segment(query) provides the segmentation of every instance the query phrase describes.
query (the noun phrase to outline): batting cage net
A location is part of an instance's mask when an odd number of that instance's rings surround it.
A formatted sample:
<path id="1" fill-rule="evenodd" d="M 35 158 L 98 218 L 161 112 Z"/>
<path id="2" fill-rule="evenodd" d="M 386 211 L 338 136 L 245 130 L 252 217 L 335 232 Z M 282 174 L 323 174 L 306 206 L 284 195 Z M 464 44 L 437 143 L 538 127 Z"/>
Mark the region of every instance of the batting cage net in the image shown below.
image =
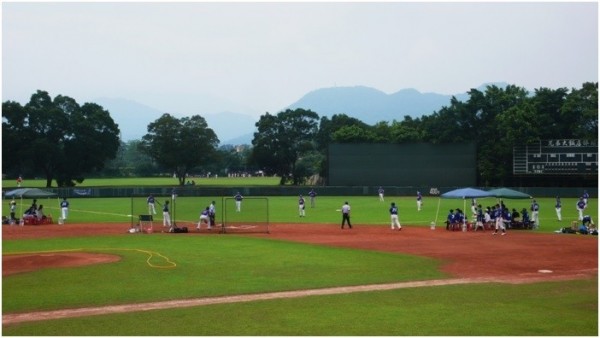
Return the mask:
<path id="1" fill-rule="evenodd" d="M 174 220 L 173 217 L 174 202 L 171 195 L 152 195 L 152 199 L 148 194 L 142 195 L 134 195 L 131 196 L 131 210 L 130 215 L 132 228 L 136 225 L 148 226 L 149 225 L 163 227 L 163 207 L 166 201 L 169 201 L 170 220 L 172 224 Z M 154 208 L 152 208 L 151 203 L 148 202 L 154 200 Z"/>
<path id="2" fill-rule="evenodd" d="M 237 201 L 232 197 L 222 197 L 222 221 L 223 219 L 222 230 L 225 233 L 269 233 L 269 207 L 268 198 L 264 197 L 244 197 L 242 201 Z"/>

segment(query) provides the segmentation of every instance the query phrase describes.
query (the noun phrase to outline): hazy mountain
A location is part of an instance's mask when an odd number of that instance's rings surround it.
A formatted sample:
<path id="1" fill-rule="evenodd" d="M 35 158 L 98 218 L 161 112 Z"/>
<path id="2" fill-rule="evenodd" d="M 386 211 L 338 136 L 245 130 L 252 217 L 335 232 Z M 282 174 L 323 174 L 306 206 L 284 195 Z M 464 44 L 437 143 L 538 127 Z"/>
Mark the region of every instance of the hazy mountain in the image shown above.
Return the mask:
<path id="1" fill-rule="evenodd" d="M 147 132 L 147 126 L 165 113 L 157 109 L 150 107 L 138 102 L 121 98 L 99 98 L 93 101 L 100 105 L 109 112 L 114 121 L 118 124 L 121 131 L 121 136 L 124 141 L 137 140 L 141 139 Z M 202 115 L 206 120 L 209 128 L 213 129 L 217 135 L 221 144 L 250 144 L 255 127 L 255 118 L 244 114 L 228 112 L 219 113 Z M 240 143 L 232 143 L 228 140 L 239 138 L 246 142 Z"/>
<path id="2" fill-rule="evenodd" d="M 335 114 L 345 114 L 358 119 L 368 124 L 374 124 L 381 121 L 403 120 L 405 115 L 415 118 L 431 114 L 450 104 L 453 95 L 460 101 L 468 101 L 468 94 L 462 93 L 451 95 L 432 93 L 422 93 L 414 89 L 404 89 L 392 94 L 388 94 L 373 88 L 362 86 L 353 87 L 338 87 L 318 89 L 308 93 L 294 103 L 281 110 L 301 108 L 309 109 L 322 116 L 330 117 Z M 110 112 L 112 118 L 119 126 L 124 141 L 138 140 L 147 133 L 147 125 L 159 118 L 165 112 L 138 102 L 121 98 L 99 98 L 94 101 Z M 236 145 L 243 144 L 250 144 L 256 129 L 255 124 L 259 119 L 243 113 L 227 111 L 218 113 L 201 114 L 206 120 L 209 127 L 214 130 L 218 137 L 221 145 L 228 144 Z M 504 89 L 508 84 L 499 82 L 481 85 L 478 90 L 485 91 L 487 85 L 495 85 Z M 195 115 L 190 112 L 187 116 Z"/>
<path id="3" fill-rule="evenodd" d="M 453 95 L 459 100 L 463 101 L 468 99 L 468 94 L 464 93 L 452 95 L 448 95 L 433 93 L 422 93 L 414 89 L 404 89 L 392 94 L 388 94 L 373 88 L 361 86 L 355 87 L 336 87 L 319 89 L 308 93 L 287 108 L 292 109 L 300 108 L 312 110 L 322 116 L 330 117 L 335 114 L 344 114 L 358 119 L 368 124 L 372 124 L 382 121 L 403 120 L 406 115 L 416 118 L 425 115 L 429 115 L 439 110 L 444 106 L 448 106 Z M 500 87 L 505 87 L 506 83 L 493 83 Z M 486 83 L 477 89 L 484 91 L 487 85 Z"/>
<path id="4" fill-rule="evenodd" d="M 92 101 L 100 105 L 105 109 L 109 111 L 111 117 L 118 125 L 121 132 L 121 139 L 126 142 L 132 140 L 140 140 L 147 132 L 147 128 L 148 124 L 154 121 L 164 114 L 163 112 L 135 101 L 121 98 L 99 98 Z"/>
<path id="5" fill-rule="evenodd" d="M 255 118 L 245 114 L 229 112 L 224 112 L 220 113 L 202 115 L 206 120 L 208 125 L 217 135 L 221 144 L 231 144 L 235 145 L 242 144 L 250 144 L 253 137 L 253 133 L 255 130 L 255 123 L 258 121 Z M 240 142 L 236 140 L 249 140 L 246 142 Z"/>

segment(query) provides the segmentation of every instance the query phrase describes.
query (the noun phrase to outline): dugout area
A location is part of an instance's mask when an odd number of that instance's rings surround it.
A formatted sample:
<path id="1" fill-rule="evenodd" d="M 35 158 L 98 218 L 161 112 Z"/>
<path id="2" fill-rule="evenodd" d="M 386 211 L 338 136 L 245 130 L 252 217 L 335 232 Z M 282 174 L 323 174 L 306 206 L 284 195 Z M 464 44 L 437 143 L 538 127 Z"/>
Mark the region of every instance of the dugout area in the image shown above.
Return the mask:
<path id="1" fill-rule="evenodd" d="M 427 186 L 432 187 L 455 186 L 476 186 L 476 147 L 474 143 L 433 144 L 422 143 L 413 143 L 409 144 L 330 144 L 328 151 L 328 186 Z"/>

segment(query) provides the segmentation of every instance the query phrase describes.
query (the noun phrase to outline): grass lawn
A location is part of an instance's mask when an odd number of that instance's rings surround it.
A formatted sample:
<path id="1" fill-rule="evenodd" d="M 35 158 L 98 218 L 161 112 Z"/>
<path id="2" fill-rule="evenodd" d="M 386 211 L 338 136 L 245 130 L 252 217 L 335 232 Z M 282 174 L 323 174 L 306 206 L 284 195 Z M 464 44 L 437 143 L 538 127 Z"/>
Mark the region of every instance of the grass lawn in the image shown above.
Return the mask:
<path id="1" fill-rule="evenodd" d="M 387 336 L 598 336 L 597 280 L 588 280 L 517 285 L 490 284 L 443 286 L 398 290 L 263 301 L 235 304 L 225 304 L 114 315 L 106 315 L 18 324 L 13 326 L 3 327 L 3 334 L 8 336 L 61 335 L 74 336 L 83 335 L 100 336 L 104 335 L 137 336 Z"/>
<path id="2" fill-rule="evenodd" d="M 158 336 L 415 336 L 598 336 L 598 282 L 594 279 L 517 285 L 501 284 L 454 285 L 239 303 L 25 323 L 3 327 L 3 336 L 77 336 L 81 335 Z M 116 263 L 70 268 L 57 268 L 3 277 L 2 310 L 6 313 L 204 297 L 446 278 L 438 269 L 440 261 L 400 254 L 338 248 L 232 235 L 220 236 L 119 236 L 2 240 L 3 255 L 15 253 L 66 250 L 106 253 L 122 256 L 122 260 Z M 389 203 L 393 201 L 400 207 L 400 221 L 405 225 L 428 227 L 434 221 L 441 228 L 449 209 L 468 207 L 463 200 L 425 198 L 423 210 L 417 211 L 414 197 L 386 196 L 386 202 L 379 202 L 377 196 L 318 196 L 315 209 L 307 205 L 305 217 L 299 218 L 296 196 L 268 197 L 269 222 L 274 223 L 315 223 L 338 224 L 341 220 L 339 209 L 346 200 L 351 204 L 353 226 L 389 226 Z M 143 199 L 120 198 L 72 198 L 68 223 L 114 223 L 118 227 L 147 210 Z M 217 202 L 218 221 L 224 208 L 221 196 L 179 197 L 175 205 L 176 223 L 188 226 L 197 223 L 199 212 L 213 200 Z M 553 198 L 540 198 L 541 232 L 551 232 L 576 221 L 575 199 L 563 198 L 563 223 L 556 220 Z M 262 212 L 265 205 L 248 198 L 243 203 L 241 216 L 251 218 Z M 58 218 L 58 198 L 38 200 L 53 217 Z M 530 200 L 504 200 L 510 209 L 529 208 Z M 597 199 L 590 199 L 590 214 L 597 215 Z M 496 204 L 495 197 L 478 200 L 484 206 Z M 24 208 L 28 207 L 32 200 L 23 200 Z M 160 211 L 155 224 L 162 221 Z M 9 214 L 5 204 L 3 215 Z"/>
<path id="3" fill-rule="evenodd" d="M 108 187 L 153 186 L 177 186 L 179 183 L 178 179 L 171 177 L 144 177 L 140 178 L 86 178 L 83 183 L 78 183 L 76 188 L 97 187 Z M 201 178 L 193 177 L 188 180 L 194 180 L 196 185 L 207 186 L 277 186 L 280 181 L 280 177 L 235 177 Z M 23 187 L 36 188 L 46 188 L 46 179 L 36 178 L 38 179 L 25 179 L 22 184 Z M 2 181 L 2 188 L 17 188 L 16 180 L 10 180 L 6 179 Z M 53 187 L 56 187 L 56 182 L 53 180 Z"/>
<path id="4" fill-rule="evenodd" d="M 393 201 L 400 207 L 400 223 L 407 225 L 428 226 L 434 221 L 438 227 L 443 226 L 449 209 L 463 208 L 465 201 L 457 199 L 426 198 L 422 210 L 417 212 L 415 197 L 386 196 L 386 202 L 380 202 L 376 196 L 317 196 L 315 208 L 311 208 L 309 201 L 306 210 L 306 217 L 300 218 L 298 212 L 297 196 L 270 196 L 268 200 L 269 222 L 274 223 L 331 223 L 336 224 L 342 220 L 339 210 L 345 201 L 349 202 L 352 208 L 352 222 L 358 225 L 389 225 L 389 203 Z M 149 213 L 144 198 L 72 198 L 68 222 L 75 223 L 114 222 L 125 223 L 131 222 L 132 216 L 137 221 L 137 215 Z M 221 196 L 207 196 L 203 197 L 178 197 L 174 208 L 170 208 L 179 225 L 190 226 L 198 222 L 200 212 L 214 200 L 217 208 L 217 223 L 221 223 L 221 214 L 223 208 Z M 577 200 L 573 198 L 563 198 L 563 221 L 559 222 L 556 217 L 553 198 L 537 198 L 540 205 L 540 232 L 552 232 L 566 226 L 570 226 L 571 221 L 577 221 L 578 214 L 574 206 Z M 242 205 L 242 213 L 239 217 L 246 217 L 250 220 L 263 217 L 265 205 L 255 203 L 247 198 Z M 43 204 L 47 214 L 51 214 L 56 221 L 59 216 L 59 198 L 39 199 L 37 204 Z M 507 200 L 505 202 L 508 208 L 520 210 L 530 206 L 530 200 Z M 496 198 L 485 198 L 478 201 L 485 207 L 496 203 Z M 592 211 L 598 211 L 597 199 L 590 199 L 588 208 Z M 157 204 L 156 223 L 161 224 L 162 214 Z M 31 200 L 22 200 L 23 210 L 30 206 Z M 8 206 L 1 209 L 4 216 L 9 215 Z M 168 197 L 161 197 L 156 199 L 163 202 Z M 227 210 L 232 210 L 233 206 L 229 205 Z M 20 213 L 21 200 L 17 212 Z M 467 204 L 465 210 L 470 210 Z"/>

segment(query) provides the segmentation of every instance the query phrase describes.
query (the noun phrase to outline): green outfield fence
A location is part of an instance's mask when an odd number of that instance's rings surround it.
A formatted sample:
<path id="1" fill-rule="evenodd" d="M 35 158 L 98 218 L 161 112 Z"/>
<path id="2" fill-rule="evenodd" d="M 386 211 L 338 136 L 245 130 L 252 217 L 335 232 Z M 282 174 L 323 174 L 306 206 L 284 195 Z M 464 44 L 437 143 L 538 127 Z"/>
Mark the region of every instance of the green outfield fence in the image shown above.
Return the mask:
<path id="1" fill-rule="evenodd" d="M 82 189 L 76 188 L 44 188 L 44 190 L 56 193 L 61 197 L 73 198 L 82 197 L 98 197 L 102 198 L 115 197 L 145 196 L 152 194 L 159 196 L 168 196 L 172 194 L 174 189 L 177 196 L 214 196 L 223 197 L 234 196 L 238 191 L 244 196 L 294 196 L 302 194 L 306 196 L 312 188 L 320 196 L 377 196 L 379 186 L 277 186 L 253 187 L 210 187 L 202 186 L 168 187 L 149 187 L 90 187 Z M 562 198 L 579 198 L 585 189 L 593 198 L 598 196 L 598 187 L 589 188 L 572 188 L 558 187 L 554 188 L 542 187 L 508 187 L 528 194 L 534 197 L 553 197 L 558 195 Z M 421 186 L 383 186 L 386 196 L 416 196 L 416 192 L 420 191 L 423 196 L 437 196 L 442 193 L 464 187 L 454 186 L 443 187 Z M 485 190 L 489 190 L 497 187 L 471 187 Z M 3 197 L 4 193 L 15 189 L 2 189 Z"/>

